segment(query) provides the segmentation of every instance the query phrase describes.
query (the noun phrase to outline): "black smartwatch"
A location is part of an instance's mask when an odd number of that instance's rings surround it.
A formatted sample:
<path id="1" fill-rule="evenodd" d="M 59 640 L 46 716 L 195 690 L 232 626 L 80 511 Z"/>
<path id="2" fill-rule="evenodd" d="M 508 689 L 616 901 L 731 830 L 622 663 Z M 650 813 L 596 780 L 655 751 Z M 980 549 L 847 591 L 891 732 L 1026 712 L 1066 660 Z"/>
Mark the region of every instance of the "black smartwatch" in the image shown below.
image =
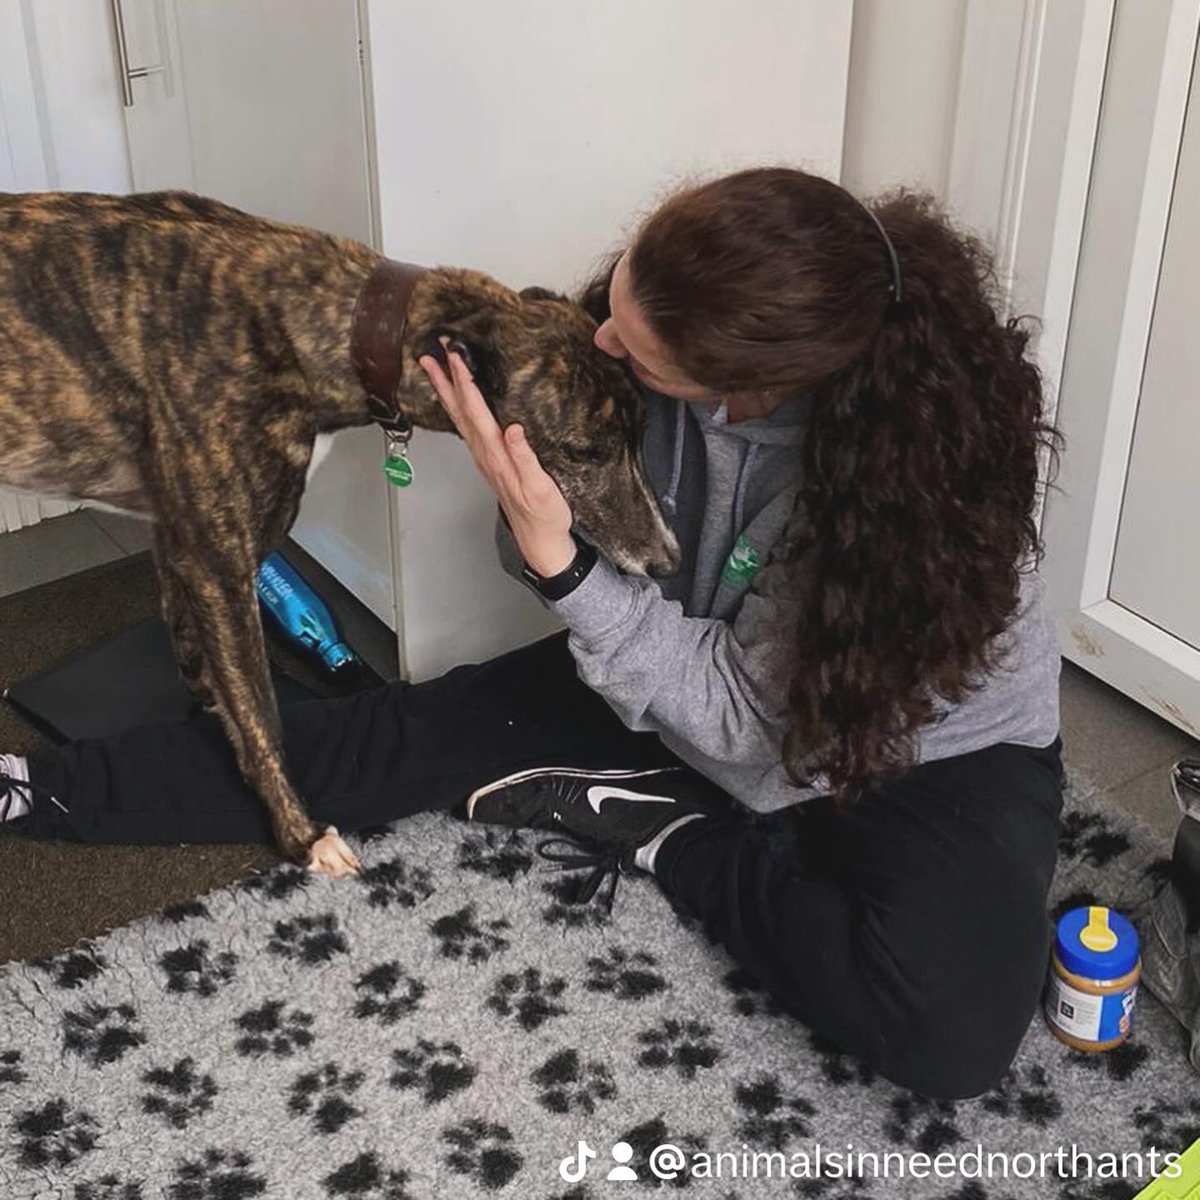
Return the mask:
<path id="1" fill-rule="evenodd" d="M 562 571 L 550 577 L 541 576 L 526 563 L 522 566 L 522 577 L 544 598 L 551 601 L 560 601 L 577 588 L 589 574 L 597 559 L 597 553 L 594 547 L 572 533 L 577 549 L 572 562 Z"/>

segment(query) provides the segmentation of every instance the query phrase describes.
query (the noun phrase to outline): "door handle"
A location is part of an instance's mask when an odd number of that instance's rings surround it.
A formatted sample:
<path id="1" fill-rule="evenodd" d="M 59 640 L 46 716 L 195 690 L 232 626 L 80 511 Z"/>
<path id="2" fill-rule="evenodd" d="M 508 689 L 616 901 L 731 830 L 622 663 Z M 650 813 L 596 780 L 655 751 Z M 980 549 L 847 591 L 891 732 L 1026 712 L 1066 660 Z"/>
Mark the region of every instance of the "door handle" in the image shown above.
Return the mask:
<path id="1" fill-rule="evenodd" d="M 157 74 L 168 75 L 168 68 L 165 62 L 160 64 L 135 67 L 130 66 L 122 0 L 109 0 L 115 32 L 124 108 L 134 107 L 133 81 Z"/>

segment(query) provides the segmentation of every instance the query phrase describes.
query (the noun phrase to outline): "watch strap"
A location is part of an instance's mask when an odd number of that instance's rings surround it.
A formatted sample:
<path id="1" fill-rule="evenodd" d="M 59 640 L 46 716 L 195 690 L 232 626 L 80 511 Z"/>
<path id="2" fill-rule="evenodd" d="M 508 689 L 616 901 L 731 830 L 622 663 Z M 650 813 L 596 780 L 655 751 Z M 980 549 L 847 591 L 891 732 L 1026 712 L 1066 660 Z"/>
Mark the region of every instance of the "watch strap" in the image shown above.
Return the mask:
<path id="1" fill-rule="evenodd" d="M 522 577 L 544 598 L 553 602 L 563 599 L 577 588 L 589 574 L 597 559 L 597 552 L 590 544 L 575 536 L 577 550 L 572 562 L 562 571 L 555 575 L 547 577 L 541 576 L 526 563 L 522 568 Z"/>

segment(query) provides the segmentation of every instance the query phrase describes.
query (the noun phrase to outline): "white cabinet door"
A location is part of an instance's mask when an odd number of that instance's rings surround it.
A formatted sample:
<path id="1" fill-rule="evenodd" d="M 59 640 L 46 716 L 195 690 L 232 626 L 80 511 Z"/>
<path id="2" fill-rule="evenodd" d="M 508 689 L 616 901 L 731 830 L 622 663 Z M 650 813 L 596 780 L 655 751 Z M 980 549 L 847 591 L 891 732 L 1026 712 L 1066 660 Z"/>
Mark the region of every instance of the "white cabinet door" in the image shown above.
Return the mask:
<path id="1" fill-rule="evenodd" d="M 1195 332 L 1200 303 L 1200 92 L 1196 52 L 1200 21 L 1200 0 L 1181 0 L 1152 4 L 1120 0 L 1116 10 L 1058 412 L 1067 441 L 1058 490 L 1051 492 L 1046 505 L 1047 571 L 1068 657 L 1193 734 L 1200 735 L 1200 479 L 1196 451 L 1200 443 L 1200 345 Z"/>
<path id="2" fill-rule="evenodd" d="M 120 69 L 130 74 L 125 110 L 135 190 L 185 187 L 256 213 L 373 243 L 359 10 L 356 0 L 111 0 L 114 28 L 125 33 Z M 343 433 L 308 488 L 292 535 L 391 627 L 397 626 L 386 485 L 381 472 L 382 442 L 376 429 Z"/>
<path id="3" fill-rule="evenodd" d="M 852 18 L 851 0 L 798 3 L 793 0 L 577 0 L 459 0 L 455 4 L 368 0 L 382 239 L 384 251 L 401 260 L 475 267 L 518 287 L 534 283 L 569 291 L 630 235 L 639 217 L 688 176 L 715 174 L 758 162 L 799 164 L 837 179 L 840 172 Z M 413 679 L 436 675 L 454 663 L 487 657 L 546 632 L 548 622 L 539 603 L 498 569 L 491 537 L 496 507 L 460 444 L 447 435 L 418 432 L 413 444 L 416 483 L 396 495 L 397 557 L 403 609 L 402 656 Z"/>

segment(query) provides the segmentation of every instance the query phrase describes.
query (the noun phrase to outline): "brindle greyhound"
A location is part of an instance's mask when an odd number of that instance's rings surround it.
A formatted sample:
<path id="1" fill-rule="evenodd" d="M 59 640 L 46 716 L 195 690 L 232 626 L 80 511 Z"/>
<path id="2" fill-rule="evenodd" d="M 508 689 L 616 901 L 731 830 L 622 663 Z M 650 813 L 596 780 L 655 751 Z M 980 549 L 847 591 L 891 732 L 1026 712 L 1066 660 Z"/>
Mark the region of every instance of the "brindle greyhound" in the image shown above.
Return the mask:
<path id="1" fill-rule="evenodd" d="M 358 870 L 358 861 L 333 826 L 317 829 L 287 778 L 256 601 L 255 574 L 264 557 L 284 538 L 296 515 L 316 437 L 377 419 L 392 431 L 454 429 L 417 359 L 447 337 L 466 354 L 501 424 L 521 421 L 538 458 L 564 491 L 580 529 L 616 563 L 630 572 L 671 570 L 679 553 L 640 471 L 638 392 L 621 366 L 592 347 L 594 324 L 578 305 L 537 288 L 517 294 L 477 271 L 400 269 L 362 244 L 258 218 L 189 193 L 118 196 L 59 194 L 0 195 L 0 483 L 38 493 L 99 501 L 152 517 L 162 603 L 183 678 L 205 707 L 219 715 L 245 779 L 267 805 L 279 848 L 287 858 L 335 876 Z"/>

